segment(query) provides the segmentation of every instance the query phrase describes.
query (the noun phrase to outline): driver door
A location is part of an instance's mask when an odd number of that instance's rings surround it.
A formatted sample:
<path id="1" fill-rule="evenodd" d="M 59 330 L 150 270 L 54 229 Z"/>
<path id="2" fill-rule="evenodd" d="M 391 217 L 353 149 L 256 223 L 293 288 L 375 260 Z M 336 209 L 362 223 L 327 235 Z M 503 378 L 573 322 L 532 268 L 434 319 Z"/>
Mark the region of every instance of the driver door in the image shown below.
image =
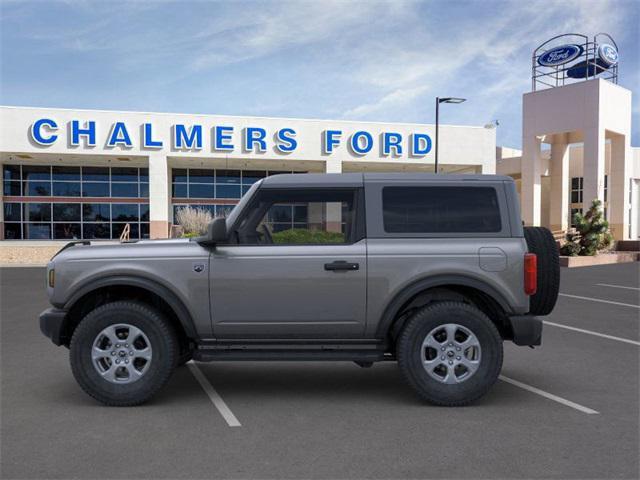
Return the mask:
<path id="1" fill-rule="evenodd" d="M 218 338 L 346 338 L 359 336 L 364 332 L 366 313 L 366 243 L 362 213 L 362 189 L 350 189 L 261 190 L 231 228 L 231 244 L 217 246 L 211 257 L 210 299 L 214 335 Z"/>

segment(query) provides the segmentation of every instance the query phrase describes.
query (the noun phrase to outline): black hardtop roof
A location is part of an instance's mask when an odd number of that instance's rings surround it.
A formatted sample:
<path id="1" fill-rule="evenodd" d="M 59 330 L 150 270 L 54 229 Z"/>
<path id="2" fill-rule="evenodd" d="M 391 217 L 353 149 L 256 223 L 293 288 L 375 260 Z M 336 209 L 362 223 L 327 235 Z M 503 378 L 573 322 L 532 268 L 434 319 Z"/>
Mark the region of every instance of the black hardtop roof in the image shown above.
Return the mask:
<path id="1" fill-rule="evenodd" d="M 337 187 L 358 187 L 367 182 L 386 182 L 421 181 L 430 182 L 485 181 L 514 181 L 511 177 L 499 175 L 484 175 L 476 174 L 472 175 L 452 174 L 414 173 L 313 173 L 309 174 L 279 174 L 266 177 L 262 182 L 261 188 L 271 188 L 324 186 Z"/>

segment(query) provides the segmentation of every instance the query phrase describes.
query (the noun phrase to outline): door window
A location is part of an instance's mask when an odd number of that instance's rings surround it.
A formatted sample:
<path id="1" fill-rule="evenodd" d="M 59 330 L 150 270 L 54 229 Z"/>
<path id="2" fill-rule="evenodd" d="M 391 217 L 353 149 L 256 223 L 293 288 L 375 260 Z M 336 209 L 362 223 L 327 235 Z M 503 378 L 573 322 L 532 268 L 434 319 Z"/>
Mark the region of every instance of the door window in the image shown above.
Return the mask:
<path id="1" fill-rule="evenodd" d="M 286 190 L 276 191 L 262 190 L 255 201 L 247 208 L 247 212 L 239 222 L 239 226 L 233 234 L 237 235 L 237 243 L 245 245 L 317 245 L 354 243 L 356 218 L 355 211 L 355 190 Z"/>

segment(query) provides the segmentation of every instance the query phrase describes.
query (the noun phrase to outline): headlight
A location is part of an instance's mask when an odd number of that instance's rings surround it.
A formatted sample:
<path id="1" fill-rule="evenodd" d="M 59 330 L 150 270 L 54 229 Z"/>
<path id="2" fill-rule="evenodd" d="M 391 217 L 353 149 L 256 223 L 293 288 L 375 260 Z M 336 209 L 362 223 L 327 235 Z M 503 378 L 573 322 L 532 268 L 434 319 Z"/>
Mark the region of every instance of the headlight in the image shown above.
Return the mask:
<path id="1" fill-rule="evenodd" d="M 55 280 L 55 268 L 54 270 L 53 268 L 48 271 L 48 285 L 50 288 L 54 288 Z"/>

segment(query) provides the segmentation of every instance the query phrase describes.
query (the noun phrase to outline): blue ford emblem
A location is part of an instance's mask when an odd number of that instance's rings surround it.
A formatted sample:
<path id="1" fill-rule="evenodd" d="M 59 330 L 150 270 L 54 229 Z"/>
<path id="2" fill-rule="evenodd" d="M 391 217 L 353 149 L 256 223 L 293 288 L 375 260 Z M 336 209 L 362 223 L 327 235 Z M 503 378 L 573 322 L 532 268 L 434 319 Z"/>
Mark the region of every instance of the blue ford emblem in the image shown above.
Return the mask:
<path id="1" fill-rule="evenodd" d="M 550 67 L 561 65 L 569 62 L 575 59 L 581 55 L 583 51 L 583 47 L 578 45 L 570 44 L 565 44 L 548 50 L 538 57 L 538 65 Z"/>
<path id="2" fill-rule="evenodd" d="M 617 49 L 613 46 L 609 44 L 601 44 L 598 49 L 598 56 L 600 60 L 609 66 L 615 65 L 618 61 L 618 53 Z"/>

